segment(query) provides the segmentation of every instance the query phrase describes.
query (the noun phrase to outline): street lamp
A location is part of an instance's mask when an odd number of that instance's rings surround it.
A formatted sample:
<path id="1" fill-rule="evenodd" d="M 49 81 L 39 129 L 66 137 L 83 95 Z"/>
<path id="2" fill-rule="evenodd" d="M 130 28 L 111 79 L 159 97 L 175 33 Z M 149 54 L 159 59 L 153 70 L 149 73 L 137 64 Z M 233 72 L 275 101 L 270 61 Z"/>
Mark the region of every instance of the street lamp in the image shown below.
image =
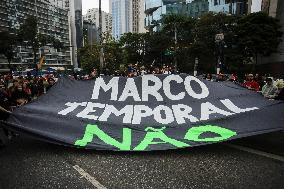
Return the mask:
<path id="1" fill-rule="evenodd" d="M 223 50 L 224 46 L 224 34 L 222 33 L 218 33 L 220 34 L 216 34 L 215 38 L 215 42 L 217 47 L 217 56 L 218 54 L 217 60 L 217 64 L 216 68 L 217 74 L 219 74 L 223 65 L 224 51 L 223 53 L 224 48 Z"/>
<path id="2" fill-rule="evenodd" d="M 195 58 L 194 69 L 194 76 L 197 76 L 198 72 L 199 59 L 197 55 Z M 194 35 L 194 44 L 196 44 L 197 40 L 197 23 L 196 21 L 194 28 L 195 28 Z M 197 18 L 197 20 L 200 20 L 200 18 Z"/>

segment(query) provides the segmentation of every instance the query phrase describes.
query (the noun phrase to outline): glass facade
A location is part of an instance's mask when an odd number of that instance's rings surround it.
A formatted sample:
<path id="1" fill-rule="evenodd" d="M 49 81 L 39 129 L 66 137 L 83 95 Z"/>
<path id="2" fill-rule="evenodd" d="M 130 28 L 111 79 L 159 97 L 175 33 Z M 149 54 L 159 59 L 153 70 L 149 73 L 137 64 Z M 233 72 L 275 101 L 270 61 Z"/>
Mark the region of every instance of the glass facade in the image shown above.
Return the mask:
<path id="1" fill-rule="evenodd" d="M 160 21 L 162 17 L 162 15 L 169 14 L 186 14 L 186 1 L 184 0 L 145 0 L 145 11 L 146 15 L 145 22 L 145 28 L 149 30 L 153 30 L 156 31 L 160 29 Z"/>
<path id="2" fill-rule="evenodd" d="M 194 0 L 187 4 L 187 15 L 188 15 L 195 18 L 202 16 L 204 14 L 208 13 L 209 11 L 209 4 L 208 0 Z"/>
<path id="3" fill-rule="evenodd" d="M 240 15 L 246 14 L 248 11 L 248 0 L 209 0 L 209 11 L 212 12 L 229 14 Z"/>
<path id="4" fill-rule="evenodd" d="M 146 16 L 145 21 L 145 28 L 150 31 L 158 31 L 160 28 L 160 22 L 162 15 L 171 14 L 182 14 L 187 15 L 193 17 L 199 17 L 209 12 L 220 13 L 239 15 L 248 14 L 248 0 L 186 0 L 188 1 L 182 0 L 145 0 L 145 12 Z"/>
<path id="5" fill-rule="evenodd" d="M 89 45 L 93 45 L 97 42 L 99 41 L 98 29 L 97 28 L 95 23 L 90 20 L 84 20 L 83 23 L 83 31 L 84 41 L 84 45 L 88 44 Z"/>
<path id="6" fill-rule="evenodd" d="M 121 35 L 125 33 L 132 32 L 132 21 L 131 23 L 132 18 L 131 9 L 132 9 L 132 5 L 130 0 L 113 0 L 109 3 L 111 3 L 111 11 L 110 9 L 112 16 L 112 31 L 113 37 L 117 39 L 120 38 Z"/>
<path id="7" fill-rule="evenodd" d="M 112 4 L 112 9 L 113 21 L 112 25 L 113 23 L 112 29 L 113 27 L 113 36 L 119 36 L 121 32 L 121 25 L 120 16 L 119 16 L 121 13 L 120 1 L 113 1 Z"/>

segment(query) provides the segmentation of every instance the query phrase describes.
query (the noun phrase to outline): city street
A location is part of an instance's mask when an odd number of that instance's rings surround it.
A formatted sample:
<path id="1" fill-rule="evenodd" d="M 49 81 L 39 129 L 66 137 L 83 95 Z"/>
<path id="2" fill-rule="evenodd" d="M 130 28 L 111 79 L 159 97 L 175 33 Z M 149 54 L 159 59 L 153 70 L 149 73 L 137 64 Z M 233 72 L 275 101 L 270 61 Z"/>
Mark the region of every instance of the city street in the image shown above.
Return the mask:
<path id="1" fill-rule="evenodd" d="M 209 145 L 201 147 L 191 148 L 180 150 L 153 152 L 144 152 L 130 153 L 99 151 L 93 150 L 89 151 L 59 146 L 38 141 L 21 136 L 16 138 L 5 148 L 0 149 L 0 188 L 75 188 L 192 188 L 281 188 L 284 183 L 284 132 L 277 132 L 268 134 L 241 139 L 228 143 Z"/>
<path id="2" fill-rule="evenodd" d="M 218 0 L 30 0 L 0 0 L 0 189 L 184 189 L 284 189 L 284 6 L 284 0 Z"/>

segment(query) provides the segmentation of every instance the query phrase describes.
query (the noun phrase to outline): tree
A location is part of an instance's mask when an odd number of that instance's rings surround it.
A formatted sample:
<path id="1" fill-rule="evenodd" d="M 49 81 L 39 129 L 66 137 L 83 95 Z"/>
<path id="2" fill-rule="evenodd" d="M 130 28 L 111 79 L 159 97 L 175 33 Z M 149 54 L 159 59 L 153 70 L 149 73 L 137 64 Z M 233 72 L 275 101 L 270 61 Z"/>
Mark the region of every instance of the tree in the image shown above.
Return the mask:
<path id="1" fill-rule="evenodd" d="M 203 71 L 208 72 L 213 72 L 217 64 L 217 57 L 218 53 L 224 49 L 226 42 L 227 36 L 230 30 L 229 28 L 234 24 L 235 17 L 226 15 L 221 13 L 217 14 L 209 13 L 204 15 L 198 19 L 195 28 L 195 41 L 192 50 L 200 60 L 200 67 Z M 219 33 L 223 33 L 225 37 L 225 41 L 223 41 L 219 49 L 216 43 L 215 38 L 216 34 L 221 34 Z M 223 64 L 225 63 L 223 58 Z"/>
<path id="2" fill-rule="evenodd" d="M 165 34 L 161 32 L 156 32 L 152 34 L 148 33 L 143 35 L 144 43 L 145 55 L 143 59 L 144 64 L 150 66 L 161 66 L 164 64 L 170 64 L 173 62 L 170 60 L 166 59 L 164 55 L 165 55 L 166 50 L 170 48 L 172 44 L 171 42 L 171 38 Z"/>
<path id="3" fill-rule="evenodd" d="M 15 54 L 14 51 L 16 47 L 17 43 L 17 38 L 16 34 L 12 34 L 6 31 L 2 32 L 0 32 L 0 54 L 3 54 L 7 59 L 9 66 L 10 72 L 11 70 L 11 62 L 14 57 Z"/>
<path id="4" fill-rule="evenodd" d="M 269 16 L 266 13 L 260 12 L 256 13 L 253 13 L 246 16 L 239 20 L 237 27 L 237 31 L 238 43 L 239 46 L 242 50 L 243 55 L 245 58 L 254 57 L 256 66 L 257 62 L 257 54 L 264 55 L 268 55 L 272 53 L 277 51 L 278 46 L 281 41 L 282 32 L 280 30 L 281 26 L 278 20 L 274 18 Z"/>
<path id="5" fill-rule="evenodd" d="M 38 28 L 38 26 L 37 20 L 35 17 L 31 16 L 30 18 L 29 16 L 21 26 L 19 32 L 19 36 L 22 40 L 23 41 L 27 41 L 27 45 L 32 47 L 34 60 L 34 64 L 36 65 L 36 54 L 39 48 Z"/>
<path id="6" fill-rule="evenodd" d="M 186 55 L 188 55 L 188 51 L 190 47 L 194 40 L 193 31 L 196 20 L 192 18 L 184 15 L 170 14 L 168 15 L 163 15 L 162 20 L 162 30 L 161 32 L 168 36 L 170 40 L 171 44 L 169 48 L 169 49 L 166 50 L 166 54 L 171 55 L 174 60 L 175 64 L 176 64 L 181 68 L 186 69 L 184 68 L 189 66 L 183 64 L 188 64 L 190 61 L 190 57 Z M 167 53 L 171 51 L 173 53 Z"/>
<path id="7" fill-rule="evenodd" d="M 78 50 L 78 55 L 81 61 L 81 65 L 83 69 L 86 73 L 90 73 L 95 68 L 103 72 L 103 70 L 100 70 L 100 50 L 102 46 L 104 50 L 104 61 L 106 66 L 105 68 L 109 70 L 109 71 L 113 73 L 115 71 L 119 69 L 120 64 L 124 63 L 123 62 L 123 51 L 121 47 L 121 44 L 113 38 L 110 34 L 106 32 L 107 33 L 103 33 L 102 38 L 103 42 L 102 45 L 95 43 L 92 45 L 87 45 L 79 49 Z"/>
<path id="8" fill-rule="evenodd" d="M 79 49 L 78 50 L 78 57 L 80 58 L 81 62 L 81 66 L 83 70 L 87 73 L 91 73 L 92 72 L 94 68 L 99 69 L 100 67 L 100 62 L 99 57 L 100 49 L 99 45 L 95 44 L 96 45 L 92 45 L 92 47 L 88 45 L 85 46 Z"/>
<path id="9" fill-rule="evenodd" d="M 126 55 L 127 63 L 132 64 L 141 63 L 143 58 L 143 54 L 144 48 L 143 49 L 144 40 L 143 35 L 145 34 L 133 33 L 126 33 L 121 36 L 120 41 L 119 41 L 121 46 L 123 47 L 125 55 Z"/>
<path id="10" fill-rule="evenodd" d="M 104 48 L 104 55 L 106 67 L 110 72 L 114 73 L 114 71 L 119 70 L 120 65 L 123 64 L 123 50 L 120 45 L 120 43 L 114 40 L 108 42 L 103 44 Z"/>
<path id="11" fill-rule="evenodd" d="M 63 47 L 64 49 L 63 44 L 60 40 L 53 37 L 54 36 L 49 36 L 42 34 L 38 32 L 38 22 L 36 17 L 32 16 L 29 16 L 21 26 L 19 32 L 19 37 L 21 40 L 21 42 L 27 41 L 27 45 L 32 47 L 34 62 L 33 60 L 34 66 L 37 64 L 37 57 L 36 55 L 39 50 L 39 48 L 44 46 L 48 44 L 52 44 L 52 47 L 56 48 L 58 50 L 62 49 Z"/>

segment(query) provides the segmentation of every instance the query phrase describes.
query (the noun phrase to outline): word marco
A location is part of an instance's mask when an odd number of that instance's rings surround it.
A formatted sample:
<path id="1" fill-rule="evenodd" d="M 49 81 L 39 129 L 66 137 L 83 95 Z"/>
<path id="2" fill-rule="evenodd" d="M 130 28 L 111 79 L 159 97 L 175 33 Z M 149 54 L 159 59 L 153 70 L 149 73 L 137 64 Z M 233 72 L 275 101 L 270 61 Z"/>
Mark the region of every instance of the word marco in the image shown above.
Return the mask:
<path id="1" fill-rule="evenodd" d="M 141 85 L 141 89 L 142 93 L 140 95 L 134 78 L 127 78 L 123 92 L 118 99 L 118 95 L 119 87 L 121 86 L 119 82 L 121 78 L 119 77 L 114 77 L 106 84 L 103 78 L 96 78 L 95 85 L 93 90 L 92 99 L 95 100 L 99 99 L 101 88 L 105 92 L 111 90 L 111 96 L 110 100 L 115 101 L 121 101 L 119 102 L 125 101 L 129 98 L 133 98 L 136 103 L 140 101 L 145 102 L 149 101 L 149 96 L 153 97 L 160 102 L 166 100 L 163 96 L 160 91 L 161 89 L 164 94 L 169 100 L 176 101 L 181 100 L 185 98 L 187 94 L 195 99 L 203 99 L 209 96 L 209 90 L 206 85 L 197 78 L 192 76 L 188 76 L 184 79 L 178 75 L 170 75 L 166 77 L 162 80 L 158 77 L 154 75 L 147 75 L 140 77 L 142 78 Z M 178 84 L 182 89 L 183 87 L 185 91 L 175 94 L 171 93 L 172 89 L 177 87 Z M 201 89 L 200 94 L 193 89 L 192 84 L 194 81 Z M 152 85 L 148 85 L 151 81 Z"/>
<path id="2" fill-rule="evenodd" d="M 86 126 L 85 132 L 83 138 L 76 141 L 75 146 L 81 147 L 85 147 L 89 144 L 94 140 L 95 136 L 106 144 L 112 146 L 117 150 L 126 151 L 134 150 L 132 151 L 143 151 L 147 149 L 150 145 L 154 145 L 169 144 L 175 147 L 180 148 L 190 147 L 190 145 L 186 143 L 170 137 L 164 133 L 165 127 L 159 129 L 150 127 L 147 127 L 145 130 L 146 133 L 144 137 L 138 145 L 131 150 L 132 144 L 132 130 L 129 128 L 123 128 L 122 140 L 121 143 L 112 137 L 107 134 L 96 125 L 90 124 Z M 195 142 L 206 142 L 208 143 L 224 141 L 237 135 L 237 133 L 228 129 L 217 126 L 206 125 L 204 126 L 196 126 L 191 128 L 185 133 L 184 140 Z M 201 135 L 208 132 L 216 134 L 218 136 L 203 138 L 201 138 Z"/>

